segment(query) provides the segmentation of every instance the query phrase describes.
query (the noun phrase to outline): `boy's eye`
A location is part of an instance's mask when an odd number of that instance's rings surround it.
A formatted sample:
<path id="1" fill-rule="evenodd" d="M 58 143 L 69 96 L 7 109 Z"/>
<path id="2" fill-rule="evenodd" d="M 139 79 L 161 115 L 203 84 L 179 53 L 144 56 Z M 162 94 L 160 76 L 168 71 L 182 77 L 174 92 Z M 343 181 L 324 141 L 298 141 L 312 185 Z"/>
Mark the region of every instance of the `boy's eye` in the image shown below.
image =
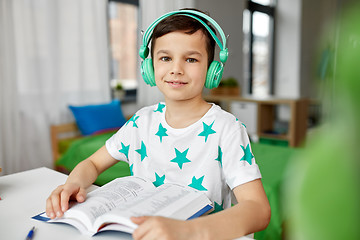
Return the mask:
<path id="1" fill-rule="evenodd" d="M 188 58 L 186 61 L 190 63 L 196 63 L 197 61 L 197 59 L 192 58 Z"/>
<path id="2" fill-rule="evenodd" d="M 171 60 L 171 58 L 169 57 L 161 57 L 160 60 L 166 62 Z"/>

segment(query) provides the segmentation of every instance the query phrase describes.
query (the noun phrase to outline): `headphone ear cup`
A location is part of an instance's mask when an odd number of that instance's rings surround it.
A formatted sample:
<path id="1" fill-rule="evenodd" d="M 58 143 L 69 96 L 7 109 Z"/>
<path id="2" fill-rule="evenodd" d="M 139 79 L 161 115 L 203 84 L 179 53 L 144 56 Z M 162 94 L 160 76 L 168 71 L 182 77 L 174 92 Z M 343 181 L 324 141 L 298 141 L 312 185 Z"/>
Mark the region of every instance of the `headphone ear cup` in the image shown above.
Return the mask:
<path id="1" fill-rule="evenodd" d="M 144 80 L 146 84 L 150 85 L 151 86 L 156 86 L 156 84 L 154 74 L 154 70 L 152 60 L 153 59 L 149 58 L 143 61 L 141 65 L 141 73 Z"/>
<path id="2" fill-rule="evenodd" d="M 217 61 L 213 61 L 210 65 L 208 69 L 205 83 L 205 87 L 209 89 L 215 88 L 218 87 L 222 77 L 223 71 L 223 64 Z"/>

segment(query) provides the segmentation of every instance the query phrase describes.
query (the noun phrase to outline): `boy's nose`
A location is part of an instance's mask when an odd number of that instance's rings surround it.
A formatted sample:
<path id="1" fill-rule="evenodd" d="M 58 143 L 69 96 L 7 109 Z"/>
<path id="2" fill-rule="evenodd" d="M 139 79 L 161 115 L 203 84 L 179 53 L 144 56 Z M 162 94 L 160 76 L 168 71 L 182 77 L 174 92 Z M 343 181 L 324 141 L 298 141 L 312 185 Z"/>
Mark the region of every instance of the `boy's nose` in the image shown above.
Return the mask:
<path id="1" fill-rule="evenodd" d="M 172 66 L 171 71 L 170 73 L 175 75 L 179 74 L 183 74 L 183 68 L 182 63 L 181 63 L 178 61 L 173 61 L 173 62 Z"/>

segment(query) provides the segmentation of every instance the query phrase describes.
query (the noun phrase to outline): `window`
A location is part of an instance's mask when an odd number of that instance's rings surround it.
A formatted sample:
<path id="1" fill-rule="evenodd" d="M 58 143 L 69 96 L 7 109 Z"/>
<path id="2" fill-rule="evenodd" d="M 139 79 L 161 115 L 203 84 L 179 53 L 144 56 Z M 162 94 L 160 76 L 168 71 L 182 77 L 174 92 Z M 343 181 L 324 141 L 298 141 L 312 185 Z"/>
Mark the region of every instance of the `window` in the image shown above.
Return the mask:
<path id="1" fill-rule="evenodd" d="M 120 85 L 125 92 L 125 99 L 121 100 L 128 100 L 135 99 L 137 83 L 136 77 L 137 69 L 137 57 L 138 51 L 137 47 L 138 25 L 138 10 L 139 2 L 136 0 L 129 1 L 123 0 L 109 0 L 108 9 L 108 16 L 110 55 L 110 76 L 112 89 Z M 116 91 L 112 91 L 112 97 L 117 98 Z"/>
<path id="2" fill-rule="evenodd" d="M 244 42 L 243 49 L 245 58 L 244 60 L 245 78 L 248 82 L 248 93 L 260 97 L 267 96 L 273 94 L 273 76 L 274 40 L 274 22 L 275 0 L 249 0 L 247 8 L 244 12 L 243 17 L 243 22 Z"/>

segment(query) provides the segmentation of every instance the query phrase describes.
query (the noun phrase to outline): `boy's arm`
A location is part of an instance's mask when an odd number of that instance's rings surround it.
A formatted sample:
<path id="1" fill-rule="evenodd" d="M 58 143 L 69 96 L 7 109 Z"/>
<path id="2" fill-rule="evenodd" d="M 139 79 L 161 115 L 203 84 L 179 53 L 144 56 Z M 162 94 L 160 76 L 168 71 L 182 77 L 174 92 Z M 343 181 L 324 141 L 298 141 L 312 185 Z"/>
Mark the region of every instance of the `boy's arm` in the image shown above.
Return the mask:
<path id="1" fill-rule="evenodd" d="M 216 214 L 210 215 L 205 219 L 198 218 L 199 223 L 207 229 L 211 239 L 231 239 L 264 230 L 267 226 L 270 220 L 271 212 L 269 203 L 262 184 L 261 180 L 258 179 L 239 186 L 233 190 L 238 203 L 232 207 Z"/>
<path id="2" fill-rule="evenodd" d="M 103 146 L 88 158 L 80 162 L 72 171 L 64 184 L 57 187 L 51 194 L 48 198 L 46 202 L 46 213 L 50 218 L 61 217 L 68 208 L 70 198 L 72 197 L 77 200 L 75 201 L 82 202 L 86 199 L 86 189 L 95 181 L 99 174 L 116 163 L 118 161 L 112 157 L 108 152 L 105 146 Z"/>
<path id="3" fill-rule="evenodd" d="M 233 190 L 238 202 L 235 206 L 217 213 L 195 219 L 188 221 L 181 221 L 157 217 L 148 217 L 132 218 L 135 223 L 140 224 L 139 228 L 135 230 L 133 235 L 134 239 L 146 239 L 150 236 L 154 239 L 232 239 L 262 230 L 266 228 L 270 220 L 270 207 L 260 179 L 238 186 Z"/>

